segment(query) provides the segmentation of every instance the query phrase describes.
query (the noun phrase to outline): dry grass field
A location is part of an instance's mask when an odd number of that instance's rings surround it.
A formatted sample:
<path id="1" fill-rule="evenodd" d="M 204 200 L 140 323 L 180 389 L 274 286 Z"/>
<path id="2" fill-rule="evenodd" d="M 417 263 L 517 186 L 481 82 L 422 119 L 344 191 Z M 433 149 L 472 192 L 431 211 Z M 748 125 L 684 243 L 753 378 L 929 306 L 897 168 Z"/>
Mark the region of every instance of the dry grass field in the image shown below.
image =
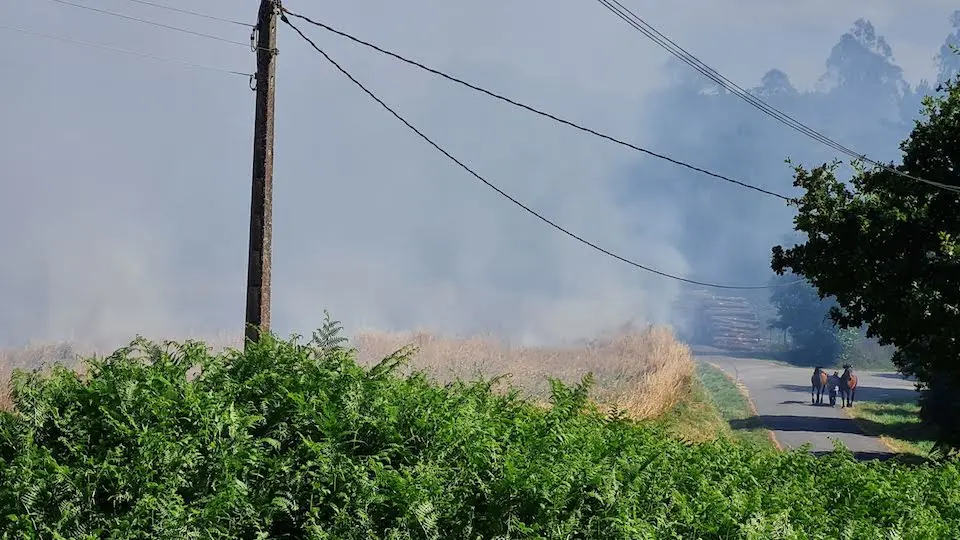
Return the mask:
<path id="1" fill-rule="evenodd" d="M 643 329 L 628 329 L 579 345 L 551 347 L 512 347 L 492 337 L 483 336 L 463 339 L 448 338 L 422 331 L 401 333 L 365 332 L 353 338 L 349 344 L 357 349 L 360 362 L 369 365 L 406 346 L 414 346 L 416 351 L 409 369 L 421 371 L 440 382 L 462 379 L 490 378 L 505 375 L 511 385 L 536 401 L 544 401 L 549 393 L 548 377 L 574 384 L 591 371 L 596 379 L 592 398 L 603 407 L 616 407 L 634 418 L 643 419 L 659 416 L 688 394 L 695 372 L 695 366 L 688 347 L 678 342 L 669 328 L 652 327 Z M 94 347 L 66 344 L 39 345 L 0 351 L 0 375 L 5 383 L 14 368 L 32 369 L 57 362 L 75 366 L 77 356 L 105 352 Z M 215 350 L 241 345 L 239 336 L 217 335 L 204 339 Z M 4 384 L 0 394 L 0 407 L 10 408 L 9 398 Z"/>
<path id="2" fill-rule="evenodd" d="M 365 332 L 352 341 L 359 352 L 360 362 L 369 364 L 408 344 L 418 348 L 410 367 L 443 382 L 459 379 L 489 378 L 506 374 L 511 385 L 535 400 L 544 400 L 549 394 L 548 376 L 568 383 L 575 383 L 591 371 L 596 379 L 592 396 L 599 404 L 609 407 L 615 406 L 636 419 L 656 417 L 671 407 L 687 393 L 695 373 L 695 366 L 688 347 L 677 341 L 669 328 L 654 327 L 649 329 L 627 330 L 580 345 L 557 347 L 511 347 L 491 337 L 477 337 L 466 339 L 450 339 L 424 332 L 398 333 Z"/>
<path id="3" fill-rule="evenodd" d="M 59 362 L 69 365 L 76 365 L 76 354 L 90 354 L 86 351 L 79 351 L 69 344 L 62 343 L 60 344 L 34 344 L 19 348 L 0 349 L 0 409 L 7 410 L 11 409 L 11 403 L 7 384 L 11 373 L 15 369 L 25 369 L 29 370 Z"/>
<path id="4" fill-rule="evenodd" d="M 0 396 L 0 410 L 12 410 L 12 405 L 6 383 L 10 375 L 3 369 L 0 373 Z"/>

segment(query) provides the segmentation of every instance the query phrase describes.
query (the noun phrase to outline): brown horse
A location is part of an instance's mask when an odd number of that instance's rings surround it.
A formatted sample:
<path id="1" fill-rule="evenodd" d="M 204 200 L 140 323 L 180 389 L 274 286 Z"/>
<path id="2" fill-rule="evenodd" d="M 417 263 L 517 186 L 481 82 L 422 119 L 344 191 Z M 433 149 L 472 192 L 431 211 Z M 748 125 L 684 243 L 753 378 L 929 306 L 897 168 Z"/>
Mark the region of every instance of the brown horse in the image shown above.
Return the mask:
<path id="1" fill-rule="evenodd" d="M 827 381 L 828 377 L 826 372 L 819 366 L 815 368 L 815 369 L 811 379 L 812 388 L 811 399 L 812 404 L 822 404 L 822 397 L 827 385 Z"/>
<path id="2" fill-rule="evenodd" d="M 853 405 L 855 393 L 858 381 L 857 376 L 853 371 L 852 366 L 845 364 L 844 369 L 840 379 L 841 407 L 852 407 Z"/>

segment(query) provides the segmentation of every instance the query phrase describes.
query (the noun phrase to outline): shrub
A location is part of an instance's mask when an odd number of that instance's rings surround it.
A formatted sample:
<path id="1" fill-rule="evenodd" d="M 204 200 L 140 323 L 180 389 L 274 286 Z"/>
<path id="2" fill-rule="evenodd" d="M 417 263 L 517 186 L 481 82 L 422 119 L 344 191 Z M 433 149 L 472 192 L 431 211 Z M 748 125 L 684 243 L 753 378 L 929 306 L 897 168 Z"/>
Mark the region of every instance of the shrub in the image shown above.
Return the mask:
<path id="1" fill-rule="evenodd" d="M 596 410 L 587 399 L 593 382 L 589 374 L 577 386 L 551 381 L 551 408 L 534 407 L 516 392 L 492 392 L 492 381 L 434 383 L 421 373 L 397 374 L 410 354 L 394 353 L 369 368 L 357 364 L 354 351 L 321 336 L 310 345 L 267 335 L 244 351 L 210 352 L 201 342 L 154 344 L 141 339 L 105 358 L 88 359 L 83 375 L 59 366 L 48 374 L 16 372 L 11 388 L 16 411 L 0 413 L 0 517 L 5 538 L 312 538 L 362 539 L 373 538 L 751 538 L 960 538 L 960 471 L 956 464 L 913 466 L 885 463 L 858 463 L 844 450 L 819 460 L 803 451 L 779 454 L 723 440 L 693 446 L 669 439 L 657 428 Z"/>

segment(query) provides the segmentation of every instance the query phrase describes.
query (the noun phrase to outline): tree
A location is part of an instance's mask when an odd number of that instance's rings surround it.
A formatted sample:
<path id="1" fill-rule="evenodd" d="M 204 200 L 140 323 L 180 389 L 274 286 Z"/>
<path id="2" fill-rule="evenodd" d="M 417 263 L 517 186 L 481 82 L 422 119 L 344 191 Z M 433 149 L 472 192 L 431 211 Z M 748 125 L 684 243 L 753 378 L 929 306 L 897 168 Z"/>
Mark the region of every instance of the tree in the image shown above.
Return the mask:
<path id="1" fill-rule="evenodd" d="M 775 280 L 779 286 L 772 290 L 770 301 L 776 309 L 777 317 L 771 321 L 770 327 L 786 331 L 791 337 L 801 363 L 812 365 L 825 365 L 832 364 L 840 352 L 840 345 L 837 334 L 837 328 L 829 316 L 831 307 L 837 305 L 833 301 L 821 299 L 816 289 L 806 280 L 796 280 L 800 276 L 793 275 Z"/>
<path id="2" fill-rule="evenodd" d="M 893 345 L 897 348 L 892 360 L 900 372 L 917 377 L 922 418 L 936 427 L 941 449 L 960 449 L 960 340 L 960 251 L 956 239 L 960 232 L 960 194 L 900 176 L 883 169 L 866 170 L 856 162 L 850 187 L 836 178 L 837 161 L 808 170 L 797 165 L 794 184 L 805 193 L 790 204 L 796 207 L 795 229 L 805 234 L 807 239 L 788 248 L 774 246 L 771 267 L 781 276 L 788 271 L 805 277 L 817 288 L 820 298 L 835 297 L 838 305 L 831 310 L 831 318 L 844 328 L 859 328 L 866 323 L 868 336 L 877 337 L 882 345 Z M 895 168 L 902 173 L 953 186 L 960 184 L 957 169 L 960 164 L 960 78 L 955 78 L 937 89 L 938 95 L 925 97 L 923 117 L 917 121 L 909 137 L 901 143 L 902 163 Z"/>
<path id="3" fill-rule="evenodd" d="M 845 328 L 839 330 L 837 335 L 839 346 L 838 363 L 842 365 L 851 365 L 857 362 L 857 351 L 859 343 L 863 340 L 859 329 L 855 328 Z"/>

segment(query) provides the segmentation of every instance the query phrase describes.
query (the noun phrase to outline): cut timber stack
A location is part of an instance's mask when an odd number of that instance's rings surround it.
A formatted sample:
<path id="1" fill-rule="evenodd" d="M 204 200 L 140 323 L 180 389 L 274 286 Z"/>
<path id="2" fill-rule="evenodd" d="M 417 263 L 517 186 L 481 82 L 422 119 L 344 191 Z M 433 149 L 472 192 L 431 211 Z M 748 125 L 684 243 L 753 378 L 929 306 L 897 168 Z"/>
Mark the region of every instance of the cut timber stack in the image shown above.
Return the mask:
<path id="1" fill-rule="evenodd" d="M 695 343 L 732 351 L 758 351 L 763 345 L 764 326 L 755 307 L 747 299 L 740 297 L 715 295 L 706 291 L 698 290 L 682 295 L 677 304 L 677 309 L 683 314 L 691 329 L 690 340 Z"/>

